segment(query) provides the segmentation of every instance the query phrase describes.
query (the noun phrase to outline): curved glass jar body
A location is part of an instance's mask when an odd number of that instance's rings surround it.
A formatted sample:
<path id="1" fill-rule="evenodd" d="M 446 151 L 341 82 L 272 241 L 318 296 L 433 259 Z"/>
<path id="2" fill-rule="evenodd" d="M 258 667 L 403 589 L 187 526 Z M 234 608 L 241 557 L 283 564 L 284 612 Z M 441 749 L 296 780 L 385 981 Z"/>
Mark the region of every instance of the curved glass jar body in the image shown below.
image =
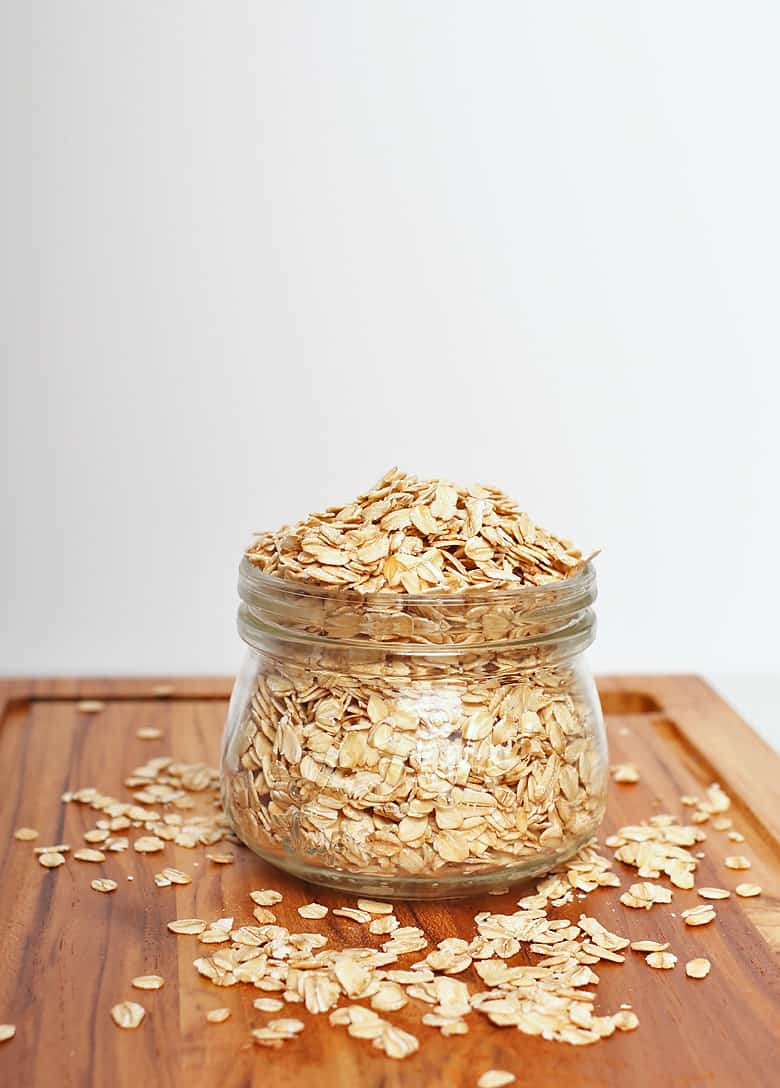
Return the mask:
<path id="1" fill-rule="evenodd" d="M 234 688 L 225 731 L 222 762 L 223 802 L 232 826 L 244 843 L 268 861 L 305 879 L 355 892 L 412 898 L 457 896 L 540 874 L 569 857 L 594 834 L 604 814 L 607 783 L 606 741 L 598 694 L 584 655 L 594 633 L 595 575 L 590 565 L 563 581 L 505 592 L 420 596 L 334 592 L 268 577 L 244 561 L 241 568 L 239 630 L 249 649 Z"/>

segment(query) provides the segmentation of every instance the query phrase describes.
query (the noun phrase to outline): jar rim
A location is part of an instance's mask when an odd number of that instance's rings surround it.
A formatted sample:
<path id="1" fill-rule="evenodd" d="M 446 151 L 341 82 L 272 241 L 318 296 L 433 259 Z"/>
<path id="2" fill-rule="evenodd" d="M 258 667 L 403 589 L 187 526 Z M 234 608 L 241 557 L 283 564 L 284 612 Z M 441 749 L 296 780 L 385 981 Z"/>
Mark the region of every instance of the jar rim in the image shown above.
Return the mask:
<path id="1" fill-rule="evenodd" d="M 596 571 L 592 560 L 587 560 L 571 575 L 540 585 L 526 585 L 497 589 L 469 588 L 456 593 L 448 593 L 435 590 L 419 594 L 389 591 L 361 592 L 348 586 L 330 587 L 266 574 L 244 556 L 240 562 L 238 589 L 240 598 L 249 605 L 260 603 L 267 593 L 280 593 L 310 601 L 320 600 L 355 605 L 362 610 L 415 607 L 456 608 L 501 604 L 514 605 L 543 614 L 547 606 L 558 612 L 577 611 L 596 600 Z"/>
<path id="2" fill-rule="evenodd" d="M 522 586 L 506 590 L 469 590 L 457 593 L 412 594 L 389 592 L 362 594 L 352 588 L 315 586 L 264 574 L 246 560 L 241 563 L 238 587 L 241 600 L 238 616 L 239 633 L 244 641 L 256 647 L 268 638 L 345 649 L 355 647 L 380 653 L 439 654 L 450 652 L 495 652 L 512 647 L 557 643 L 561 646 L 591 644 L 594 627 L 592 605 L 596 597 L 596 574 L 590 561 L 568 578 L 538 586 Z"/>

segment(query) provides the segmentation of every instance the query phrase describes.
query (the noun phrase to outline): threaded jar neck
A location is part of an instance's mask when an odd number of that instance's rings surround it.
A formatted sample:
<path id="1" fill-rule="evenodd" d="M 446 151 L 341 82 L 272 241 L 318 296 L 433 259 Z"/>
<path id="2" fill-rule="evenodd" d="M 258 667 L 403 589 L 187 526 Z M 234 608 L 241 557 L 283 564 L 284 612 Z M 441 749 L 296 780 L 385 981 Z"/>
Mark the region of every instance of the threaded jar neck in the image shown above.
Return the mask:
<path id="1" fill-rule="evenodd" d="M 592 607 L 597 595 L 595 569 L 590 561 L 569 577 L 541 585 L 491 591 L 466 591 L 456 594 L 429 593 L 417 595 L 385 592 L 366 594 L 343 588 L 334 589 L 265 575 L 244 557 L 240 565 L 238 587 L 241 602 L 237 625 L 243 641 L 258 649 L 264 649 L 268 641 L 319 645 L 322 649 L 339 647 L 406 655 L 451 655 L 455 653 L 506 653 L 544 645 L 563 657 L 582 651 L 594 641 L 595 619 Z"/>

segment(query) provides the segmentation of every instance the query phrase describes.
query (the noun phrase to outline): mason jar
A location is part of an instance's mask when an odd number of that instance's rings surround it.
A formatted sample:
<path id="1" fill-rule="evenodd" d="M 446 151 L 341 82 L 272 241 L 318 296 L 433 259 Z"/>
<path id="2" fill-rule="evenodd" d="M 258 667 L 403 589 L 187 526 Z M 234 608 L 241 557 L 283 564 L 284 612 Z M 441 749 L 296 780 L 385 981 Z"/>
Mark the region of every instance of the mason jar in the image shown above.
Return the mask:
<path id="1" fill-rule="evenodd" d="M 238 629 L 248 648 L 232 693 L 223 742 L 222 785 L 224 808 L 239 839 L 264 859 L 302 879 L 352 892 L 406 898 L 443 898 L 470 894 L 541 874 L 570 857 L 596 833 L 605 809 L 608 767 L 603 719 L 586 652 L 594 638 L 595 571 L 589 562 L 565 579 L 509 590 L 414 595 L 383 592 L 365 595 L 267 576 L 245 559 L 240 566 Z"/>

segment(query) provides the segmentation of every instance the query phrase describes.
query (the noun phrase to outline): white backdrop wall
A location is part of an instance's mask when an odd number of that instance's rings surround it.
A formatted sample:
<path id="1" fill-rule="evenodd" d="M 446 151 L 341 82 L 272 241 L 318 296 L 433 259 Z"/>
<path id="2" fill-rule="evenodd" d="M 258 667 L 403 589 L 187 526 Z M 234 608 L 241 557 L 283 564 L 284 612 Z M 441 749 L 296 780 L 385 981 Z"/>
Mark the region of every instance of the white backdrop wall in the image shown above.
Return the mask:
<path id="1" fill-rule="evenodd" d="M 773 671 L 777 668 L 778 281 L 780 162 L 777 136 L 779 8 L 772 2 L 476 2 L 384 0 L 252 2 L 1 0 L 2 431 L 0 672 L 231 671 L 241 652 L 234 627 L 236 565 L 249 533 L 354 495 L 396 461 L 407 470 L 502 484 L 542 523 L 587 545 L 603 545 L 596 665 L 603 670 Z"/>

